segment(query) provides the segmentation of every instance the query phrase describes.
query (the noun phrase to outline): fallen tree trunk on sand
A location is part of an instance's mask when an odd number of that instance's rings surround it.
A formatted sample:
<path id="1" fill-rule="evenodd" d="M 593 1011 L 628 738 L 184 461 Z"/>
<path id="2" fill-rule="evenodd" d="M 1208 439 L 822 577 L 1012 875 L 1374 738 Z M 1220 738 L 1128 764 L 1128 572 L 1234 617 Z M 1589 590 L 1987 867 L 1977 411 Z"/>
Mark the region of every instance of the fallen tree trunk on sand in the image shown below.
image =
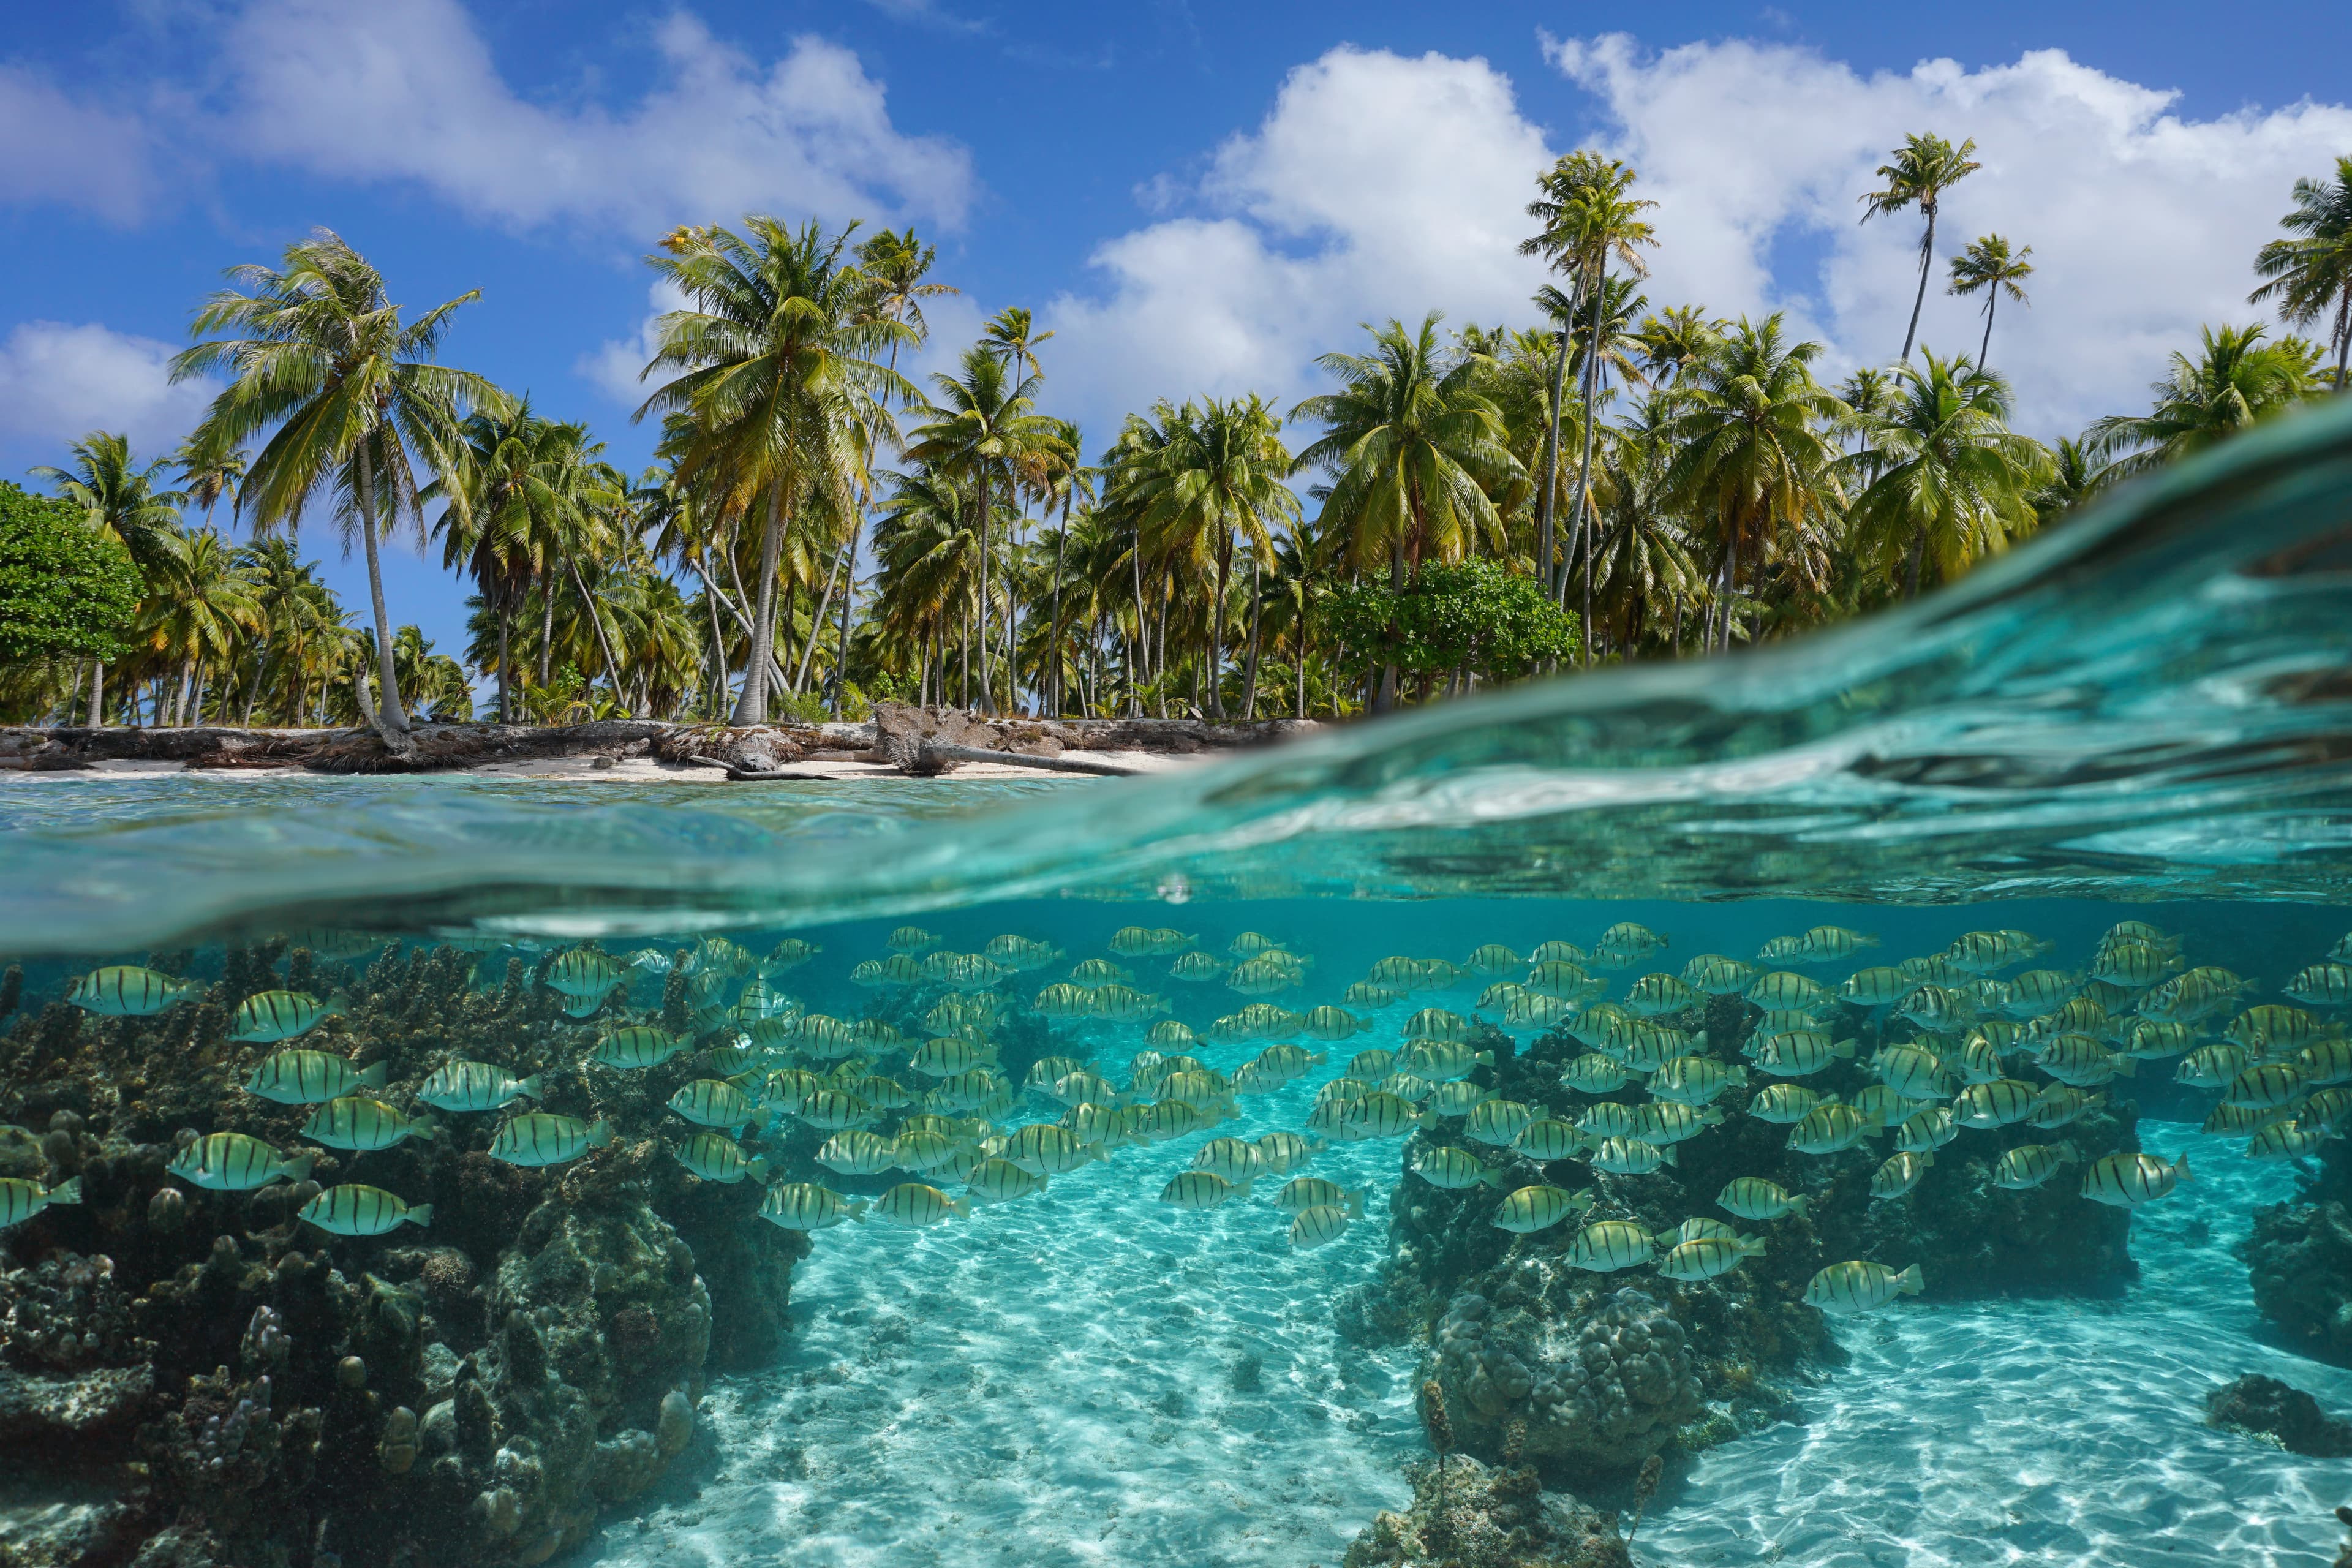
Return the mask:
<path id="1" fill-rule="evenodd" d="M 1139 776 L 1149 770 L 1101 760 L 1062 756 L 1033 755 L 925 740 L 919 745 L 912 771 L 929 776 L 948 771 L 952 765 L 971 763 L 1100 776 Z"/>
<path id="2" fill-rule="evenodd" d="M 176 762 L 192 770 L 236 770 L 291 767 L 332 773 L 396 773 L 447 771 L 493 763 L 592 756 L 648 755 L 654 741 L 675 727 L 656 721 L 611 721 L 579 725 L 540 727 L 486 724 L 416 724 L 408 736 L 412 748 L 404 753 L 394 752 L 373 730 L 304 731 L 242 730 L 221 728 L 0 730 L 0 769 L 28 771 L 84 771 L 101 762 Z"/>

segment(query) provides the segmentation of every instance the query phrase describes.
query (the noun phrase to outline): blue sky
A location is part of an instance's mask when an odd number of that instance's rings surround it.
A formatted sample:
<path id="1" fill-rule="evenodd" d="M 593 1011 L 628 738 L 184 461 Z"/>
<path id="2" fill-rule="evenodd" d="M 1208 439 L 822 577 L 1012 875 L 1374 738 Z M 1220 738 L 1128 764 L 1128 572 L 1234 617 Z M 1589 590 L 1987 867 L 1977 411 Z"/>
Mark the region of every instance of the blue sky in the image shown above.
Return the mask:
<path id="1" fill-rule="evenodd" d="M 127 428 L 150 449 L 184 432 L 204 393 L 164 385 L 158 367 L 225 265 L 267 258 L 314 223 L 342 230 L 419 306 L 478 287 L 446 356 L 595 426 L 633 466 L 648 443 L 626 420 L 652 299 L 640 257 L 668 226 L 757 211 L 912 225 L 940 246 L 940 277 L 966 292 L 933 313 L 937 350 L 951 353 L 987 310 L 1025 303 L 1050 327 L 1045 404 L 1106 438 L 1122 412 L 1155 396 L 1256 389 L 1285 399 L 1313 388 L 1313 355 L 1353 343 L 1359 321 L 1444 307 L 1454 320 L 1519 321 L 1535 275 L 1510 251 L 1531 175 L 1558 153 L 1591 142 L 1632 159 L 1662 205 L 1650 299 L 1732 312 L 1784 309 L 1841 369 L 1893 357 L 1907 306 L 1911 223 L 1856 225 L 1854 199 L 1887 145 L 1912 129 L 1977 137 L 1987 170 L 1952 198 L 1939 251 L 1990 229 L 2036 247 L 2035 307 L 2001 315 L 1991 358 L 2016 378 L 2023 421 L 2048 435 L 2132 401 L 2200 321 L 2249 319 L 2247 264 L 2296 175 L 2352 147 L 2339 64 L 2352 50 L 2352 6 L 2272 5 L 2252 26 L 2184 5 L 1669 5 L 1622 11 L 1561 5 L 987 5 L 951 0 L 693 5 L 133 0 L 133 4 L 16 9 L 1 56 L 0 473 L 17 475 L 89 427 Z M 393 610 L 452 646 L 462 616 L 453 585 L 413 554 L 394 557 Z M 1931 295 L 1926 341 L 1974 349 L 1969 306 Z M 303 541 L 347 589 L 357 578 L 323 525 Z"/>

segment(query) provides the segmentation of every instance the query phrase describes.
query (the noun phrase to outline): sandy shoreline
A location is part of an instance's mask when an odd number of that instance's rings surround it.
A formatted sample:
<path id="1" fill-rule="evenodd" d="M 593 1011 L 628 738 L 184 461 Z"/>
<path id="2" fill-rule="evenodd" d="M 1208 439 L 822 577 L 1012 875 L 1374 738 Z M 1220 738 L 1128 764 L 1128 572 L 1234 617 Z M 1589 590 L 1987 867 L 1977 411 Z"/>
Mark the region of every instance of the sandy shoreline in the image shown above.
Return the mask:
<path id="1" fill-rule="evenodd" d="M 913 776 L 888 763 L 853 761 L 804 761 L 788 764 L 789 778 L 734 782 L 719 768 L 667 763 L 646 756 L 625 756 L 603 763 L 592 755 L 530 760 L 436 770 L 446 776 L 592 784 L 761 784 L 874 779 L 905 780 Z M 297 766 L 193 770 L 175 761 L 100 760 L 73 770 L 0 770 L 0 779 L 69 785 L 73 780 L 204 776 L 213 778 L 333 777 Z M 1071 750 L 1060 753 L 1072 760 L 1101 762 L 1146 776 L 1180 772 L 1211 761 L 1215 754 L 1173 755 L 1137 752 L 1092 752 Z M 1082 783 L 1083 775 L 1049 773 L 1017 765 L 972 762 L 928 782 L 949 782 L 1058 779 Z"/>

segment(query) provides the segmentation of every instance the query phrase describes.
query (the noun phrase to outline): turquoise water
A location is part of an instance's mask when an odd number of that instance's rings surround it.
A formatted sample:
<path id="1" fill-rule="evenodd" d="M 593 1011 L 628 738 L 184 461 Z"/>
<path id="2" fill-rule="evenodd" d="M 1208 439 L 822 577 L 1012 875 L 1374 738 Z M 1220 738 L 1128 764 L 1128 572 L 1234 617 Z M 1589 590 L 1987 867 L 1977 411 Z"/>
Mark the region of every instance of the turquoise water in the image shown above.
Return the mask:
<path id="1" fill-rule="evenodd" d="M 2327 1058 L 2263 1044 L 2235 1066 L 2294 1068 L 2275 1111 L 2312 1131 L 2293 1158 L 2250 1159 L 2250 1130 L 2203 1131 L 2223 1092 L 2178 1080 L 2184 1051 L 2219 1042 L 2251 1008 L 2297 1006 L 2321 1043 L 2349 1017 L 2341 996 L 2285 991 L 2352 931 L 2352 407 L 2251 437 L 1895 616 L 1725 663 L 1627 671 L 1449 706 L 1157 781 L 577 786 L 476 780 L 0 774 L 0 949 L 22 969 L 0 1030 L 0 1175 L 86 1195 L 6 1227 L 0 1373 L 58 1402 L 148 1369 L 154 1392 L 133 1414 L 26 1438 L 45 1458 L 0 1504 L 0 1542 L 21 1545 L 73 1515 L 123 1540 L 208 1531 L 220 1562 L 900 1564 L 1337 1564 L 1430 1451 L 1423 1383 L 1444 1390 L 1457 1448 L 1631 1523 L 1643 1458 L 1662 1459 L 1632 1551 L 1657 1564 L 2326 1563 L 2352 1465 L 2206 1424 L 2206 1395 L 2244 1373 L 2279 1378 L 2349 1415 L 2352 1258 L 2301 1205 L 2352 1187 Z M 1310 1131 L 1355 1054 L 1454 1027 L 1471 1058 L 1431 1070 L 1559 1116 L 1657 1104 L 1642 1081 L 1596 1094 L 1562 1082 L 1576 1057 L 1638 1049 L 1596 1009 L 1709 952 L 1753 962 L 1769 942 L 1827 925 L 1876 944 L 1758 964 L 1834 987 L 1875 964 L 1968 998 L 1948 1027 L 1880 1005 L 1814 1006 L 1830 1057 L 1791 1083 L 1860 1101 L 1880 1049 L 1925 1047 L 1952 1102 L 1975 1031 L 2037 1095 L 2078 1071 L 2047 1037 L 2129 1047 L 2137 1021 L 2181 1015 L 2180 1050 L 2144 1052 L 2065 1126 L 1959 1129 L 1909 1194 L 1873 1199 L 1893 1128 L 1841 1152 L 1802 1153 L 1752 1110 L 1765 1009 L 1727 998 L 1660 1014 L 1690 1055 L 1750 1074 L 1655 1173 L 1520 1156 L 1421 1098 L 1424 1125 L 1343 1137 L 1206 1212 L 1161 1201 L 1211 1140 Z M 1111 1142 L 1034 1194 L 912 1226 L 880 1212 L 901 1183 L 963 1194 L 952 1173 L 829 1169 L 822 1109 L 772 1069 L 934 1087 L 908 1058 L 934 1037 L 992 1051 L 997 1102 L 950 1110 L 965 1150 L 1080 1114 L 1024 1079 L 1040 1057 L 1068 1057 L 1099 1078 L 1102 1113 L 1159 1103 L 1148 1031 L 1172 1019 L 1194 1031 L 1214 1123 Z M 382 1075 L 391 1115 L 425 1115 L 426 1076 L 454 1057 L 536 1079 L 540 1100 L 434 1113 L 441 1136 L 370 1152 L 322 1148 L 308 1118 L 244 1087 L 275 1050 L 315 1047 Z M 1764 1251 L 1709 1281 L 1568 1262 L 1583 1225 L 1716 1219 L 1732 1175 L 1767 1175 L 1811 1203 L 1805 1217 L 1735 1221 Z M 163 1169 L 194 1133 L 320 1152 L 312 1184 L 372 1186 L 435 1212 L 381 1237 L 333 1235 L 297 1216 L 286 1185 L 221 1193 Z M 760 1099 L 742 1152 L 876 1212 L 809 1233 L 760 1218 L 761 1186 L 687 1174 L 676 1092 L 730 1072 Z M 1497 1028 L 1540 943 L 1583 950 L 1594 986 L 1558 1024 Z M 1924 1290 L 1841 1319 L 1806 1302 L 1816 1272 L 1844 1262 L 1921 1267 Z M 1323 1246 L 1298 1246 L 1275 1194 L 1293 1173 L 1360 1193 L 1361 1212 Z M 185 997 L 126 1018 L 67 1002 L 79 977 L 114 963 L 149 967 Z M 2092 1160 L 2138 1152 L 2194 1175 L 2129 1212 L 2081 1195 Z M 247 997 L 283 986 L 342 1009 L 285 1045 L 227 1038 Z M 598 1134 L 554 1166 L 514 1165 L 492 1140 L 531 1105 Z M 1523 1237 L 1490 1223 L 1504 1192 L 1537 1184 L 1592 1195 L 1589 1210 Z M 817 1034 L 756 1032 L 755 978 L 772 1016 L 884 1020 L 906 1037 L 834 1053 Z M 2084 979 L 2118 921 L 2161 933 L 2140 980 L 2103 993 Z M 1076 1018 L 1047 992 L 1092 959 L 1149 1001 Z M 683 1055 L 646 1068 L 586 1065 L 598 1040 L 637 1025 L 688 1036 Z M 548 984 L 581 947 L 636 961 L 575 1017 Z M 2066 1138 L 2084 1157 L 2026 1194 L 1991 1182 L 2005 1150 Z M 1349 987 L 1495 944 L 1510 954 L 1380 1000 Z M 1223 983 L 1249 932 L 1299 961 L 1262 996 Z M 2048 945 L 1956 977 L 1931 961 L 1987 931 Z M 1317 1060 L 1280 1085 L 1223 1087 L 1283 1035 Z M 1496 1186 L 1454 1194 L 1412 1173 L 1451 1147 L 1495 1169 Z M 1652 1325 L 1658 1377 L 1598 1349 L 1614 1311 Z M 1060 949 L 1027 968 L 923 973 L 920 954 Z M 2243 987 L 2176 1009 L 2155 986 L 2197 965 Z M 904 1154 L 922 1107 L 864 1105 L 865 1130 Z M 1621 963 L 1591 955 L 1629 921 L 1667 941 Z M 876 975 L 904 925 L 929 933 L 902 974 Z M 961 1037 L 938 1006 L 956 994 L 995 999 Z M 2064 984 L 2033 1006 L 2000 987 L 2040 969 Z M 1302 1019 L 1329 1005 L 1364 1027 L 1325 1042 Z M 2087 991 L 2105 1020 L 2035 1025 Z M 1300 1020 L 1215 1031 L 1257 1001 Z M 1126 928 L 1177 933 L 1142 955 Z M 1179 948 L 1220 972 L 1180 979 Z"/>

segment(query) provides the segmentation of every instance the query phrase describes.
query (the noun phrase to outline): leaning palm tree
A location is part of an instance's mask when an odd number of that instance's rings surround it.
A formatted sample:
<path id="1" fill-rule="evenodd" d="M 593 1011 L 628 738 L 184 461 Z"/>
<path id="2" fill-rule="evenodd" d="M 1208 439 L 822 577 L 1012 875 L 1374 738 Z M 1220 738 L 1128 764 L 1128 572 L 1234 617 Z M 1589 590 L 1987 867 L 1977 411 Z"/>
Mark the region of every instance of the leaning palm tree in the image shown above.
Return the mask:
<path id="1" fill-rule="evenodd" d="M 1859 198 L 1867 205 L 1862 221 L 1882 214 L 1891 215 L 1916 205 L 1925 220 L 1920 249 L 1918 289 L 1899 359 L 1908 359 L 1915 338 L 1935 253 L 1934 237 L 1941 197 L 1955 184 L 1982 166 L 1971 159 L 1976 144 L 1969 139 L 1956 148 L 1939 135 L 1913 133 L 1875 173 L 1885 181 L 1885 187 Z"/>
<path id="2" fill-rule="evenodd" d="M 73 467 L 37 466 L 31 475 L 55 483 L 61 498 L 81 509 L 89 524 L 98 532 L 123 545 L 140 569 L 148 577 L 178 552 L 181 540 L 179 509 L 187 499 L 184 493 L 158 489 L 158 478 L 168 465 L 161 459 L 141 465 L 132 458 L 127 437 L 97 430 L 69 447 Z M 91 660 L 88 711 L 92 727 L 104 725 L 105 660 Z"/>
<path id="3" fill-rule="evenodd" d="M 172 460 L 178 468 L 187 501 L 204 508 L 205 526 L 210 526 L 215 507 L 223 499 L 233 499 L 248 468 L 247 455 L 240 447 L 226 444 L 218 433 L 200 430 L 184 440 Z"/>
<path id="4" fill-rule="evenodd" d="M 2294 207 L 2279 224 L 2299 237 L 2273 240 L 2263 247 L 2256 258 L 2256 273 L 2269 280 L 2249 296 L 2250 304 L 2276 299 L 2283 321 L 2302 327 L 2332 313 L 2327 341 L 2336 354 L 2335 383 L 2337 392 L 2347 390 L 2347 355 L 2352 355 L 2352 153 L 2338 157 L 2334 181 L 2298 178 L 2293 189 Z"/>
<path id="5" fill-rule="evenodd" d="M 2305 340 L 2291 337 L 2277 342 L 2266 342 L 2266 328 L 2259 324 L 2245 328 L 2202 328 L 2201 351 L 2197 358 L 2175 352 L 2168 376 L 2153 384 L 2155 405 L 2147 416 L 2109 416 L 2095 422 L 2084 434 L 2084 445 L 2091 456 L 2109 459 L 2113 478 L 2133 477 L 2208 447 L 2297 405 L 2321 391 L 2319 350 Z"/>
<path id="6" fill-rule="evenodd" d="M 775 218 L 748 216 L 742 235 L 722 228 L 683 230 L 664 242 L 667 253 L 648 262 L 688 303 L 659 319 L 658 346 L 643 376 L 676 371 L 635 416 L 676 410 L 693 416 L 677 463 L 682 479 L 709 481 L 725 502 L 764 510 L 751 647 L 733 721 L 747 725 L 766 721 L 769 664 L 775 648 L 777 579 L 792 509 L 820 489 L 839 515 L 851 516 L 868 481 L 866 453 L 895 429 L 885 399 L 906 394 L 906 384 L 875 356 L 914 337 L 910 327 L 872 310 L 875 284 L 844 255 L 854 228 L 828 239 L 814 221 L 795 232 Z"/>
<path id="7" fill-rule="evenodd" d="M 2021 283 L 2035 270 L 2029 259 L 2033 249 L 2027 246 L 2012 252 L 2005 237 L 1992 233 L 1974 239 L 1961 254 L 1951 258 L 1948 294 L 1964 298 L 1982 290 L 1986 296 L 1984 307 L 1985 326 L 1977 363 L 1980 368 L 1986 364 L 1997 302 L 2003 293 L 2022 306 L 2031 303 Z"/>
<path id="8" fill-rule="evenodd" d="M 2037 441 L 2009 429 L 2010 391 L 2005 380 L 1960 358 L 1941 359 L 1922 348 L 1922 366 L 1902 365 L 1893 404 L 1885 414 L 1864 420 L 1864 451 L 1842 461 L 1851 471 L 1866 466 L 1874 476 L 1853 501 L 1848 518 L 1856 548 L 1888 577 L 1900 561 L 1905 599 L 1916 597 L 1924 563 L 1932 560 L 1940 581 L 1950 582 L 1979 559 L 2001 551 L 2039 523 L 2033 499 L 2055 471 L 2050 455 Z"/>
<path id="9" fill-rule="evenodd" d="M 1714 348 L 1688 365 L 1670 395 L 1672 411 L 1659 433 L 1674 452 L 1663 487 L 1668 504 L 1716 535 L 1722 552 L 1717 576 L 1720 617 L 1708 635 L 1728 646 L 1732 608 L 1744 561 L 1754 575 L 1783 537 L 1826 527 L 1843 495 L 1832 467 L 1838 456 L 1832 434 L 1846 407 L 1818 384 L 1811 369 L 1823 347 L 1815 342 L 1788 342 L 1783 319 L 1778 312 L 1758 324 L 1742 318 Z"/>
<path id="10" fill-rule="evenodd" d="M 468 408 L 503 410 L 509 399 L 485 378 L 432 362 L 457 308 L 479 297 L 471 290 L 404 324 L 377 270 L 334 232 L 323 229 L 286 247 L 280 268 L 247 263 L 226 274 L 245 289 L 220 290 L 198 310 L 192 331 L 202 341 L 173 360 L 173 380 L 224 370 L 231 380 L 211 405 L 197 437 L 232 448 L 269 430 L 238 492 L 237 510 L 257 530 L 298 527 L 310 499 L 323 488 L 334 495 L 347 548 L 354 532 L 364 546 L 383 700 L 371 701 L 361 676 L 359 709 L 396 752 L 407 750 L 408 718 L 398 688 L 379 555 L 380 539 L 407 514 L 421 531 L 416 465 L 436 473 L 455 460 L 458 425 Z"/>
<path id="11" fill-rule="evenodd" d="M 1319 357 L 1318 366 L 1339 384 L 1339 391 L 1302 400 L 1289 417 L 1321 422 L 1325 433 L 1297 455 L 1297 468 L 1320 469 L 1331 478 L 1317 531 L 1335 552 L 1358 568 L 1385 555 L 1391 590 L 1402 589 L 1426 559 L 1455 560 L 1473 534 L 1500 531 L 1493 497 L 1518 472 L 1496 409 L 1476 387 L 1480 361 L 1447 358 L 1437 332 L 1442 313 L 1432 311 L 1414 331 L 1393 320 L 1374 332 L 1373 352 L 1360 355 L 1332 353 Z M 1398 667 L 1386 662 L 1375 703 L 1383 710 L 1395 705 Z"/>

